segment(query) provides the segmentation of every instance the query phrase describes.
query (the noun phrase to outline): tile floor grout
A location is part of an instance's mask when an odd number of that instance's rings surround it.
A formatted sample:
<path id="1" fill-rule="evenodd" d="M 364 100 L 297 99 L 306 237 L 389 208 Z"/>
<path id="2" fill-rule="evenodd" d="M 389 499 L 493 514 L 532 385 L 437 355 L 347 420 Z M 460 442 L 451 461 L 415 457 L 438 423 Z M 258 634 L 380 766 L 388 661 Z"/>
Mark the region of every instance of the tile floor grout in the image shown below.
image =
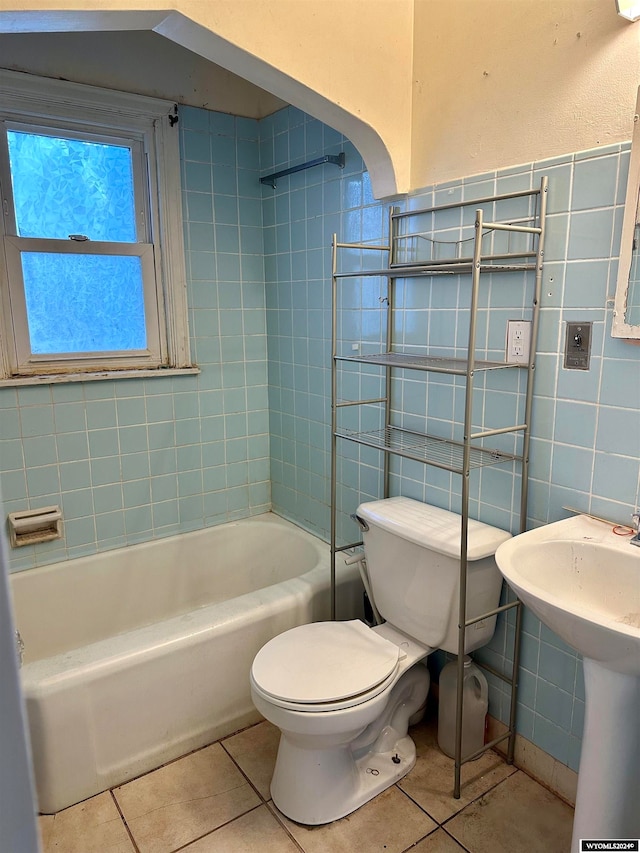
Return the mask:
<path id="1" fill-rule="evenodd" d="M 266 801 L 258 789 L 253 783 L 249 777 L 235 760 L 233 755 L 225 748 L 224 741 L 236 736 L 249 729 L 255 726 L 249 726 L 218 741 L 236 767 L 260 799 L 261 801 L 260 805 L 255 807 L 256 809 L 265 804 L 269 809 L 269 803 L 273 803 L 272 798 Z M 279 824 L 285 831 L 290 839 L 301 853 L 305 853 L 304 849 L 302 848 L 291 834 L 287 828 L 279 819 L 273 808 L 269 810 Z M 177 850 L 172 853 L 178 853 Z"/>
<path id="2" fill-rule="evenodd" d="M 133 853 L 140 853 L 139 849 L 136 843 L 132 833 L 124 816 L 121 809 L 117 799 L 114 793 L 115 788 L 109 789 L 109 793 L 114 804 L 120 816 L 122 823 L 123 823 L 133 847 L 134 848 Z"/>
<path id="3" fill-rule="evenodd" d="M 441 822 L 399 786 L 400 780 L 390 787 L 396 788 L 400 794 L 407 798 L 436 824 L 434 828 L 404 849 L 401 853 L 407 853 L 423 841 L 440 829 L 444 830 L 448 837 L 458 844 L 465 853 L 473 853 L 446 830 L 446 824 L 450 822 L 472 805 L 480 800 L 516 773 L 523 772 L 514 765 L 506 765 L 514 768 L 512 773 L 503 779 L 499 779 L 488 788 L 470 800 L 459 810 Z M 304 849 L 289 832 L 286 826 L 280 819 L 280 814 L 271 797 L 266 801 L 260 792 L 225 747 L 225 741 L 255 726 L 249 726 L 218 741 L 243 776 L 262 801 L 258 808 L 262 805 L 270 806 L 270 811 L 301 853 L 305 853 Z M 488 751 L 501 759 L 503 758 L 495 749 Z M 182 847 L 170 853 L 177 853 L 186 848 Z M 234 818 L 227 823 L 232 823 L 239 818 Z M 208 834 L 214 834 L 215 830 Z"/>
<path id="4" fill-rule="evenodd" d="M 279 733 L 265 721 L 239 730 L 113 788 L 106 792 L 127 838 L 116 849 L 133 853 L 151 853 L 151 849 L 169 853 L 226 849 L 218 846 L 231 838 L 234 851 L 237 843 L 244 844 L 245 833 L 270 832 L 279 837 L 268 843 L 295 853 L 331 852 L 332 838 L 343 838 L 343 844 L 351 835 L 354 852 L 370 844 L 363 835 L 372 834 L 373 849 L 387 848 L 393 839 L 395 853 L 409 853 L 413 850 L 438 853 L 485 853 L 487 833 L 498 841 L 498 850 L 511 850 L 512 833 L 520 831 L 517 822 L 510 826 L 513 790 L 544 790 L 526 772 L 506 763 L 503 756 L 492 750 L 486 754 L 490 759 L 478 764 L 462 785 L 463 805 L 452 799 L 453 765 L 436 749 L 428 720 L 415 729 L 418 741 L 418 759 L 413 770 L 373 800 L 342 820 L 322 827 L 304 827 L 286 818 L 273 803 L 267 785 L 273 766 Z M 228 786 L 236 773 L 238 782 L 230 788 L 210 783 L 204 776 L 199 791 L 181 802 L 179 797 L 169 801 L 156 781 L 150 783 L 152 802 L 159 810 L 158 825 L 152 828 L 152 840 L 136 822 L 146 813 L 130 809 L 130 801 L 120 793 L 125 787 L 184 760 L 180 785 L 191 785 L 194 766 L 187 761 L 202 752 L 200 764 L 224 758 L 226 765 L 224 780 Z M 223 822 L 211 828 L 206 819 L 187 827 L 188 839 L 184 834 L 184 816 L 163 821 L 161 810 L 187 804 L 197 800 L 211 800 L 214 812 L 217 807 L 216 796 L 242 789 L 252 794 L 237 806 L 217 816 Z M 84 853 L 85 847 L 76 848 L 77 842 L 84 843 L 84 833 L 95 829 L 89 823 L 85 830 L 81 824 L 74 830 L 73 853 Z M 538 850 L 549 830 L 548 821 L 540 816 L 540 836 L 532 850 Z M 92 806 L 103 794 L 79 804 L 83 818 Z M 507 811 L 496 812 L 496 803 L 508 804 Z M 451 769 L 451 786 L 442 782 Z M 61 849 L 53 838 L 53 848 L 45 845 L 44 850 Z M 358 814 L 371 807 L 365 816 Z M 393 822 L 397 815 L 397 829 Z"/>

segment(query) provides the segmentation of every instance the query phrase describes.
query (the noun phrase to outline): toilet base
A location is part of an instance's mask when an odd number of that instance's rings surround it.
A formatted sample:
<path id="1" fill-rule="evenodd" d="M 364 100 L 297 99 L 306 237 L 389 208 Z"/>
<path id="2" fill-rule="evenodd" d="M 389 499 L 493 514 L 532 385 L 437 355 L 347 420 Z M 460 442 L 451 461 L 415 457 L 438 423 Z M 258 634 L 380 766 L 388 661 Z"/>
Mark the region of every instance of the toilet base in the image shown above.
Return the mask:
<path id="1" fill-rule="evenodd" d="M 416 746 L 407 733 L 410 720 L 415 719 L 423 710 L 429 687 L 429 674 L 426 667 L 418 663 L 405 672 L 391 690 L 385 708 L 373 722 L 360 732 L 345 732 L 343 740 L 330 746 L 323 744 L 321 748 L 309 748 L 314 745 L 319 746 L 319 739 L 286 731 L 282 732 L 271 788 L 272 801 L 284 815 L 301 824 L 314 825 L 329 823 L 351 813 L 406 775 L 416 763 Z"/>
<path id="2" fill-rule="evenodd" d="M 303 750 L 291 745 L 282 736 L 271 786 L 271 793 L 274 804 L 286 816 L 298 823 L 306 825 L 318 825 L 332 822 L 351 813 L 402 778 L 414 767 L 416 760 L 416 745 L 408 735 L 396 741 L 393 748 L 386 752 L 370 752 L 355 760 L 350 747 L 327 750 Z"/>

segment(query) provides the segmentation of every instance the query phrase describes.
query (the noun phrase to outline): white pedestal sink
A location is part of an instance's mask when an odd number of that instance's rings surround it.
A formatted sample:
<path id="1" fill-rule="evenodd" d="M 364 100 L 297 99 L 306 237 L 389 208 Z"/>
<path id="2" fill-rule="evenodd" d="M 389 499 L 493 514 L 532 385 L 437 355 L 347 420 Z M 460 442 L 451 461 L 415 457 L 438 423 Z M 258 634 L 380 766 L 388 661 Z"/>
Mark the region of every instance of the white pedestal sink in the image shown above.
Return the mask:
<path id="1" fill-rule="evenodd" d="M 584 516 L 577 516 L 524 533 L 502 544 L 497 550 L 496 561 L 507 582 L 539 619 L 583 656 L 585 681 L 585 717 L 571 853 L 580 853 L 580 839 L 640 839 L 640 548 L 630 544 L 630 537 L 613 534 L 612 526 Z"/>

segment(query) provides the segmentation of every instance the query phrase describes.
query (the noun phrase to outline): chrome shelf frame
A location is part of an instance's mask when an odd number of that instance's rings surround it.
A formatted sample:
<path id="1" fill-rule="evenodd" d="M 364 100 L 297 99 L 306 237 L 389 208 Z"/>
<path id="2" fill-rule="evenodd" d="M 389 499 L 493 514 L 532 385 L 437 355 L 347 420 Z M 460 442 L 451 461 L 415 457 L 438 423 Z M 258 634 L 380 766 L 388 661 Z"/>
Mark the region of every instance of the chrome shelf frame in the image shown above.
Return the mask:
<path id="1" fill-rule="evenodd" d="M 357 545 L 337 545 L 337 465 L 338 443 L 345 440 L 383 451 L 384 497 L 389 495 L 389 456 L 397 455 L 461 475 L 461 522 L 458 642 L 454 798 L 460 798 L 461 766 L 508 738 L 507 761 L 513 763 L 515 744 L 522 605 L 517 598 L 469 621 L 466 612 L 470 471 L 489 465 L 509 463 L 520 466 L 521 479 L 519 532 L 526 530 L 530 432 L 544 249 L 548 181 L 543 176 L 538 188 L 416 210 L 389 210 L 389 244 L 345 243 L 333 236 L 332 253 L 331 490 L 331 614 L 335 620 L 335 555 Z M 515 613 L 515 635 L 510 676 L 482 663 L 485 669 L 511 687 L 509 730 L 472 755 L 462 756 L 463 682 L 466 629 L 476 622 L 513 609 Z M 470 317 L 466 359 L 397 351 L 394 347 L 393 322 L 396 280 L 406 277 L 471 276 Z M 526 365 L 476 359 L 476 324 L 481 278 L 485 273 L 524 273 L 522 287 L 534 272 L 533 297 L 529 307 L 531 322 L 530 356 Z M 463 376 L 465 383 L 463 441 L 455 441 L 392 425 L 392 378 L 400 369 Z M 387 295 L 379 300 L 387 311 L 385 352 L 347 356 L 338 353 L 338 292 L 342 280 L 380 276 L 387 281 Z M 408 263 L 395 260 L 401 240 L 417 238 L 431 239 L 426 232 L 399 233 L 404 222 L 441 211 L 475 207 L 474 236 L 460 240 L 458 245 L 473 244 L 473 255 Z M 524 422 L 473 432 L 472 410 L 475 376 L 484 372 L 505 369 L 525 370 Z M 384 372 L 384 393 L 371 399 L 343 400 L 338 398 L 338 370 L 357 364 L 377 366 Z M 377 404 L 384 408 L 384 428 L 359 431 L 338 426 L 339 412 L 347 407 Z M 482 237 L 493 231 L 532 235 L 532 250 L 509 253 L 482 253 Z M 486 220 L 482 206 L 518 198 L 527 198 L 534 204 L 530 216 L 504 221 Z M 370 252 L 386 255 L 386 267 L 339 270 L 338 257 L 344 249 L 361 251 L 363 259 Z M 520 453 L 512 454 L 476 443 L 503 434 L 520 434 Z"/>
<path id="2" fill-rule="evenodd" d="M 360 432 L 337 429 L 337 436 L 372 448 L 404 457 L 459 474 L 465 474 L 465 443 L 446 439 L 393 426 L 388 426 L 383 429 Z M 469 470 L 519 460 L 520 456 L 480 447 L 471 447 L 467 461 Z"/>
<path id="3" fill-rule="evenodd" d="M 413 265 L 409 264 L 391 266 L 387 268 L 371 269 L 364 271 L 345 271 L 336 273 L 336 278 L 356 278 L 368 276 L 374 276 L 392 278 L 401 278 L 422 276 L 458 275 L 469 274 L 474 271 L 473 261 L 469 259 L 464 259 L 460 261 L 450 260 Z M 531 271 L 535 269 L 535 264 L 501 264 L 481 263 L 480 272 L 516 272 Z M 357 248 L 369 248 L 366 244 Z"/>
<path id="4" fill-rule="evenodd" d="M 467 360 L 453 357 L 435 356 L 423 356 L 409 353 L 393 352 L 387 352 L 378 354 L 351 356 L 335 356 L 337 361 L 351 362 L 409 369 L 463 376 L 467 374 Z M 474 367 L 476 372 L 503 369 L 518 369 L 527 368 L 524 364 L 477 360 Z"/>

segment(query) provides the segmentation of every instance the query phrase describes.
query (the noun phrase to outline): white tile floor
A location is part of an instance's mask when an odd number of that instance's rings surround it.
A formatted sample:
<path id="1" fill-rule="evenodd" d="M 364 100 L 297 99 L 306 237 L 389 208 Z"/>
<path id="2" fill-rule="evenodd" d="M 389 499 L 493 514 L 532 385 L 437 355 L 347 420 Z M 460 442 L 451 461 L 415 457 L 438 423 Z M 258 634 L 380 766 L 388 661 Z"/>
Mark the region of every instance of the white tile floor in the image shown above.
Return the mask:
<path id="1" fill-rule="evenodd" d="M 462 798 L 452 799 L 453 763 L 437 749 L 433 720 L 428 720 L 410 730 L 419 751 L 416 766 L 404 779 L 346 818 L 325 826 L 309 828 L 295 824 L 279 813 L 270 800 L 269 785 L 280 733 L 266 721 L 186 756 L 148 774 L 54 815 L 40 817 L 44 853 L 241 853 L 401 853 L 410 849 L 415 853 L 567 853 L 570 845 L 573 810 L 521 771 L 504 763 L 493 751 L 463 767 Z"/>

